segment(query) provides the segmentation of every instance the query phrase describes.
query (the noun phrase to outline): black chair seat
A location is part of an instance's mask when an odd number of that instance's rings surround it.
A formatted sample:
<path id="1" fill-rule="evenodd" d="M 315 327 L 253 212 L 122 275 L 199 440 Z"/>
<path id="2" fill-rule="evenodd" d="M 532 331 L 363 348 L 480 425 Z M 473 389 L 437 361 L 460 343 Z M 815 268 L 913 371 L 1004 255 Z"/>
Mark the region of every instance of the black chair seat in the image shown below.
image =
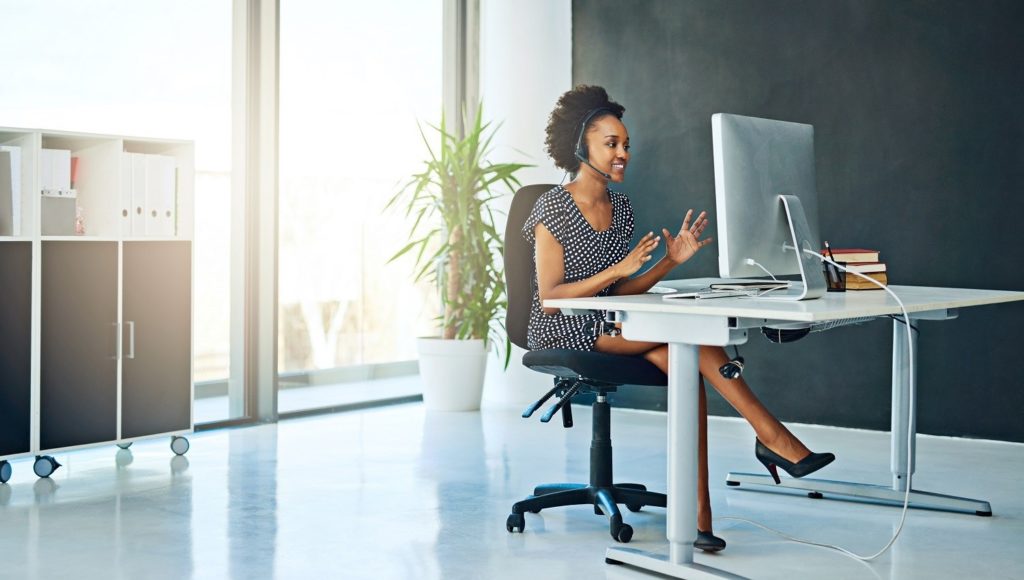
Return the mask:
<path id="1" fill-rule="evenodd" d="M 561 377 L 570 378 L 582 377 L 596 380 L 606 383 L 658 386 L 667 386 L 667 377 L 653 364 L 641 357 L 610 354 L 597 352 L 562 349 L 542 349 L 528 352 L 523 356 L 523 364 L 532 370 Z"/>

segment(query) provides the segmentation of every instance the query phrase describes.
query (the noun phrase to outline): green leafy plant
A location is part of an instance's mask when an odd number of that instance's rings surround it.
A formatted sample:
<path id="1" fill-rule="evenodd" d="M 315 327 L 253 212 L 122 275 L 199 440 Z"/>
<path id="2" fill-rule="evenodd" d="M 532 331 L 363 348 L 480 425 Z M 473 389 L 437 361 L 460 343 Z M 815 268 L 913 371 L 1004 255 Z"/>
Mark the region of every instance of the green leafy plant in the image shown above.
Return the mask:
<path id="1" fill-rule="evenodd" d="M 386 207 L 404 206 L 405 216 L 415 216 L 409 242 L 391 257 L 389 263 L 408 253 L 415 252 L 415 281 L 428 279 L 435 283 L 440 293 L 442 313 L 438 318 L 444 339 L 491 339 L 493 346 L 504 345 L 505 363 L 507 367 L 511 346 L 504 332 L 502 318 L 507 306 L 503 269 L 500 259 L 504 247 L 502 237 L 496 229 L 492 202 L 503 194 L 493 192 L 499 184 L 512 193 L 521 185 L 514 174 L 528 165 L 513 163 L 492 163 L 486 160 L 496 130 L 482 120 L 482 107 L 478 107 L 473 124 L 462 138 L 448 132 L 443 116 L 439 127 L 428 125 L 440 135 L 440 147 L 435 153 L 421 125 L 420 132 L 429 154 L 422 172 L 414 174 L 389 201 Z"/>

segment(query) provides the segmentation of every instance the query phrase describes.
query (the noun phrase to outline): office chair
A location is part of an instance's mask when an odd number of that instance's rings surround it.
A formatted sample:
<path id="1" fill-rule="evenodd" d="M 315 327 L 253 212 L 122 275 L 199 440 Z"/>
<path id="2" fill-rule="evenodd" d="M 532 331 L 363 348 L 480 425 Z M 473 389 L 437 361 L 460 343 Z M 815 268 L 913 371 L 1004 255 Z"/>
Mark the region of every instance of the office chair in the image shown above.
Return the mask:
<path id="1" fill-rule="evenodd" d="M 522 363 L 530 369 L 554 376 L 554 387 L 522 413 L 527 419 L 553 395 L 559 399 L 542 415 L 541 422 L 547 422 L 560 410 L 564 428 L 572 427 L 571 400 L 574 396 L 593 393 L 596 397 L 593 407 L 590 477 L 589 484 L 561 483 L 538 485 L 530 497 L 514 504 L 506 523 L 508 532 L 525 531 L 525 512 L 539 513 L 542 509 L 572 505 L 593 505 L 595 514 L 609 517 L 611 535 L 617 542 L 628 543 L 633 535 L 632 527 L 624 523 L 617 504 L 623 504 L 635 513 L 645 506 L 666 507 L 666 494 L 651 492 L 643 485 L 630 483 L 614 484 L 612 476 L 612 451 L 610 435 L 610 408 L 606 395 L 624 384 L 667 386 L 667 377 L 656 366 L 641 357 L 558 349 L 543 349 L 526 352 Z M 554 185 L 529 185 L 520 189 L 514 196 L 506 225 L 504 259 L 508 303 L 506 327 L 511 343 L 527 349 L 527 329 L 533 296 L 534 261 L 533 248 L 522 236 L 521 229 L 540 195 L 552 189 Z"/>

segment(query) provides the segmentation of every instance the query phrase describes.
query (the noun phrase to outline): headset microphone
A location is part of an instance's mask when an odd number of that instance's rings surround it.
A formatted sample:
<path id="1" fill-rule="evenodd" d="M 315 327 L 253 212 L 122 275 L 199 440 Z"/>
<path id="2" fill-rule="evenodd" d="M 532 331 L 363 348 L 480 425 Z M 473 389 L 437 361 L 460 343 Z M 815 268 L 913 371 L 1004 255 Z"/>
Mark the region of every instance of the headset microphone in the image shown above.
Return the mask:
<path id="1" fill-rule="evenodd" d="M 616 112 L 608 108 L 597 108 L 589 111 L 584 117 L 580 125 L 575 152 L 575 157 L 581 162 L 585 164 L 608 180 L 611 180 L 611 175 L 595 167 L 588 159 L 588 153 L 583 143 L 583 140 L 587 125 L 596 116 L 603 113 L 617 115 Z"/>
<path id="2" fill-rule="evenodd" d="M 604 172 L 597 168 L 587 159 L 577 153 L 576 157 L 583 163 L 585 164 L 608 180 L 611 180 L 611 174 Z"/>

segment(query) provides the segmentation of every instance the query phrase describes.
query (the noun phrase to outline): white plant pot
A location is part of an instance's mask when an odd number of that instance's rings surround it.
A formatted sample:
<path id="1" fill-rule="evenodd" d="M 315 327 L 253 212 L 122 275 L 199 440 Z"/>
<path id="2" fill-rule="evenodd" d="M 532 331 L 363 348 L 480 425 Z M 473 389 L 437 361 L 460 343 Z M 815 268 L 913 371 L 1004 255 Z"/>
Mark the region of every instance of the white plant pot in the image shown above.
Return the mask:
<path id="1" fill-rule="evenodd" d="M 424 390 L 423 395 L 426 408 L 432 411 L 471 411 L 480 409 L 487 358 L 486 342 L 482 340 L 447 340 L 439 338 L 418 338 L 417 342 L 420 374 Z"/>

